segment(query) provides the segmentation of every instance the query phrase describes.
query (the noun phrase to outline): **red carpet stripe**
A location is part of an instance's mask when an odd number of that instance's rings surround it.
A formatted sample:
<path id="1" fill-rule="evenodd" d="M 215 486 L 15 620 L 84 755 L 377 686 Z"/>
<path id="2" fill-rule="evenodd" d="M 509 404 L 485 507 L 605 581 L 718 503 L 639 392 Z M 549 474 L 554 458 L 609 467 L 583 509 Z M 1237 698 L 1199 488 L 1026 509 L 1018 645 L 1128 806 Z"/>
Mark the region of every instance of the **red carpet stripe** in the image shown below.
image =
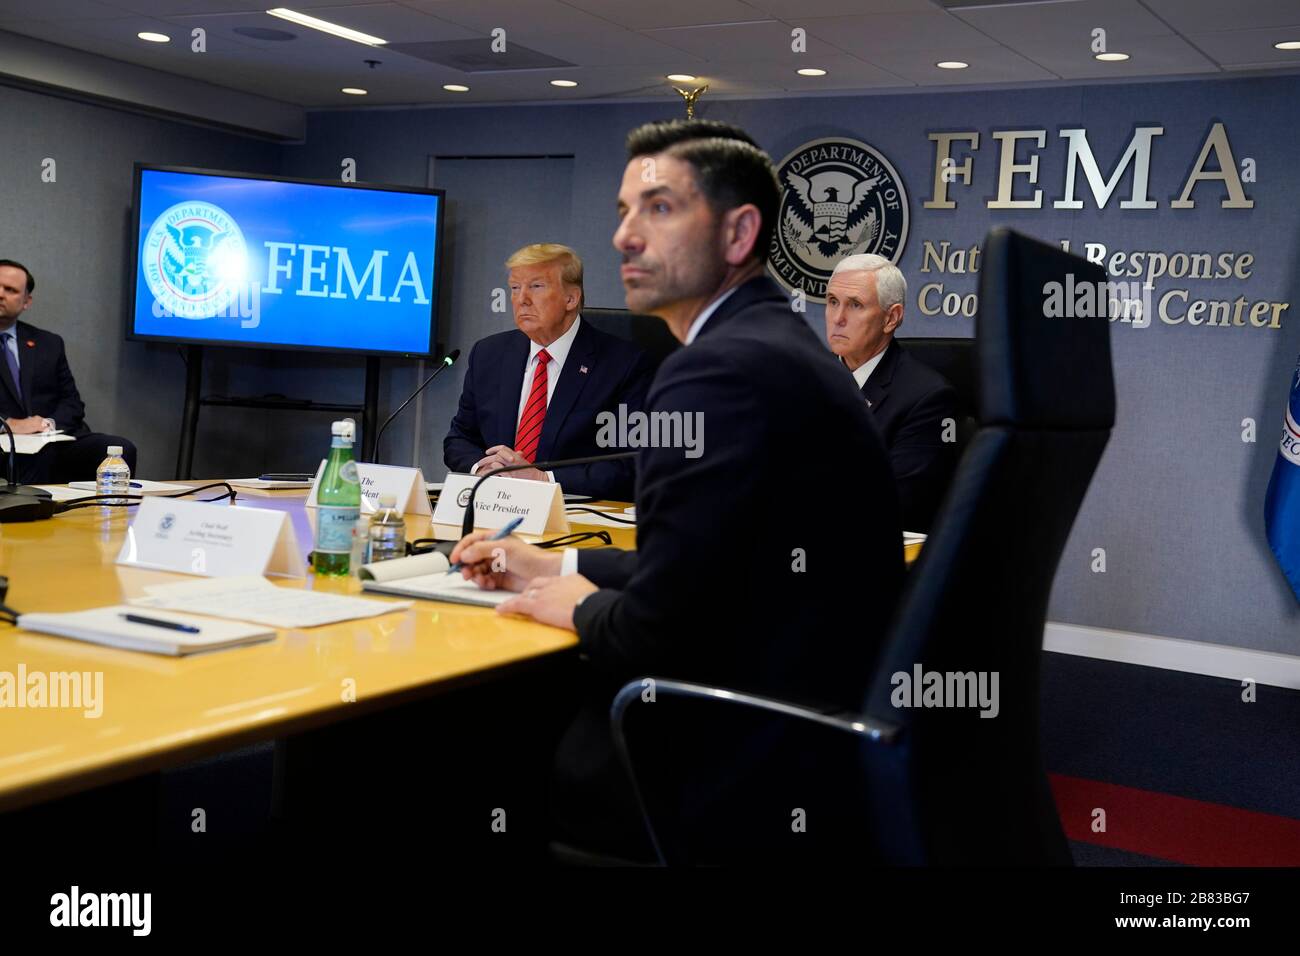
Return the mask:
<path id="1" fill-rule="evenodd" d="M 1128 851 L 1167 861 L 1200 866 L 1300 866 L 1300 820 L 1080 778 L 1048 774 L 1065 833 L 1071 840 Z M 1092 832 L 1094 808 L 1105 810 L 1106 832 Z"/>

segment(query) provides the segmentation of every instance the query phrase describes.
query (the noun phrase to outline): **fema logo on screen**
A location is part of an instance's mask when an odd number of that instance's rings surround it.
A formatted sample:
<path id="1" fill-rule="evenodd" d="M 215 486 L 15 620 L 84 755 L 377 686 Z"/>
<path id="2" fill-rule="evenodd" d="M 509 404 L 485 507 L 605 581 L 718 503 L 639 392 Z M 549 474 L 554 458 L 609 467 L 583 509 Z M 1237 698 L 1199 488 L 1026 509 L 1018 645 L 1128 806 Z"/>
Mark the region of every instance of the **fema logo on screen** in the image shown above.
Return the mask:
<path id="1" fill-rule="evenodd" d="M 155 220 L 144 241 L 141 263 L 147 285 L 155 300 L 154 311 L 156 316 L 172 315 L 188 319 L 202 319 L 229 312 L 232 301 L 237 305 L 240 294 L 248 280 L 248 259 L 244 236 L 237 223 L 221 207 L 205 202 L 195 201 L 174 204 Z"/>
<path id="2" fill-rule="evenodd" d="M 845 256 L 862 253 L 876 253 L 896 263 L 902 255 L 907 236 L 909 209 L 902 178 L 884 156 L 866 143 L 839 137 L 814 140 L 801 146 L 782 159 L 777 171 L 782 188 L 782 197 L 767 266 L 772 275 L 791 291 L 802 290 L 807 298 L 824 303 L 827 282 L 836 264 Z"/>

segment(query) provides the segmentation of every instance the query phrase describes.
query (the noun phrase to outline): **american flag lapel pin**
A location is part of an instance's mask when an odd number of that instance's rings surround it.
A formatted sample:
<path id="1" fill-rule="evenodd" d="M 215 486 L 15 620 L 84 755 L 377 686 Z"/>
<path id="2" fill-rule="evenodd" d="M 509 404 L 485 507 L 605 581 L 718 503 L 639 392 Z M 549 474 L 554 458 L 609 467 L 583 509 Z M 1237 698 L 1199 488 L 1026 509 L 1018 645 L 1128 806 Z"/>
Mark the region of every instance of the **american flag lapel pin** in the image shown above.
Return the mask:
<path id="1" fill-rule="evenodd" d="M 579 372 L 582 374 L 588 374 L 588 367 L 584 365 L 580 365 Z"/>

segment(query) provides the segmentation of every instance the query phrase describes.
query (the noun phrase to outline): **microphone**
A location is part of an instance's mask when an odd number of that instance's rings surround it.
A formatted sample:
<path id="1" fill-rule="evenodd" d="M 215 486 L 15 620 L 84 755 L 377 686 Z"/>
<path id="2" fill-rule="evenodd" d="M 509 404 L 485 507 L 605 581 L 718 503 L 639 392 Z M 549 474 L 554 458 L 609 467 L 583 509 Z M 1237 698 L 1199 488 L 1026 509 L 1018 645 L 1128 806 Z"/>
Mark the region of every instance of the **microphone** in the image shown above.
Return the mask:
<path id="1" fill-rule="evenodd" d="M 384 432 L 389 425 L 442 371 L 454 364 L 460 354 L 460 349 L 454 349 L 443 358 L 442 362 L 428 378 L 393 412 L 380 428 L 377 433 L 374 448 L 374 463 L 378 463 L 380 443 Z"/>
<path id="2" fill-rule="evenodd" d="M 9 437 L 9 447 L 7 471 L 7 484 L 0 486 L 0 495 L 21 495 L 34 498 L 47 499 L 52 498 L 51 493 L 38 487 L 18 484 L 16 478 L 17 474 L 16 463 L 16 439 L 12 428 L 4 418 L 0 416 L 0 426 Z"/>
<path id="3" fill-rule="evenodd" d="M 569 459 L 510 465 L 495 469 L 481 476 L 471 489 L 466 506 L 462 527 L 462 538 L 474 531 L 474 502 L 477 491 L 484 481 L 491 477 L 513 471 L 535 468 L 542 471 L 553 470 L 558 467 L 586 464 L 632 458 L 637 455 L 638 451 L 628 451 L 618 453 Z"/>

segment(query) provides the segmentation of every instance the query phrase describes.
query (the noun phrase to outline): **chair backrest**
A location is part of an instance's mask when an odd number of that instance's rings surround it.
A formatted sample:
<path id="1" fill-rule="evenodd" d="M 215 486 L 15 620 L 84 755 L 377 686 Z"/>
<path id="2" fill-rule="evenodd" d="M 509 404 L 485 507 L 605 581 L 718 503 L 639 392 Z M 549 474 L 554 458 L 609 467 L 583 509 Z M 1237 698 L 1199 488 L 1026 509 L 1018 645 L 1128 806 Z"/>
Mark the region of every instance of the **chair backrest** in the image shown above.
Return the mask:
<path id="1" fill-rule="evenodd" d="M 962 458 L 932 532 L 912 569 L 864 709 L 869 719 L 900 727 L 899 746 L 872 751 L 872 796 L 908 810 L 908 823 L 879 834 L 892 861 L 919 863 L 1069 863 L 1069 856 L 1043 769 L 1039 743 L 1040 661 L 1048 601 L 1061 553 L 1113 425 L 1115 406 L 1107 317 L 1047 318 L 1043 307 L 1051 282 L 1102 283 L 1104 270 L 1056 247 L 998 228 L 985 241 L 976 341 L 980 426 Z"/>
<path id="2" fill-rule="evenodd" d="M 898 342 L 910 355 L 940 374 L 952 385 L 957 395 L 959 419 L 957 425 L 958 458 L 978 427 L 978 381 L 975 360 L 975 340 L 968 338 L 923 337 L 905 338 L 899 337 Z"/>
<path id="3" fill-rule="evenodd" d="M 681 346 L 672 334 L 663 320 L 657 317 L 633 313 L 626 310 L 588 308 L 584 307 L 581 311 L 582 318 L 599 330 L 631 342 L 646 352 L 655 368 L 670 354 Z"/>

